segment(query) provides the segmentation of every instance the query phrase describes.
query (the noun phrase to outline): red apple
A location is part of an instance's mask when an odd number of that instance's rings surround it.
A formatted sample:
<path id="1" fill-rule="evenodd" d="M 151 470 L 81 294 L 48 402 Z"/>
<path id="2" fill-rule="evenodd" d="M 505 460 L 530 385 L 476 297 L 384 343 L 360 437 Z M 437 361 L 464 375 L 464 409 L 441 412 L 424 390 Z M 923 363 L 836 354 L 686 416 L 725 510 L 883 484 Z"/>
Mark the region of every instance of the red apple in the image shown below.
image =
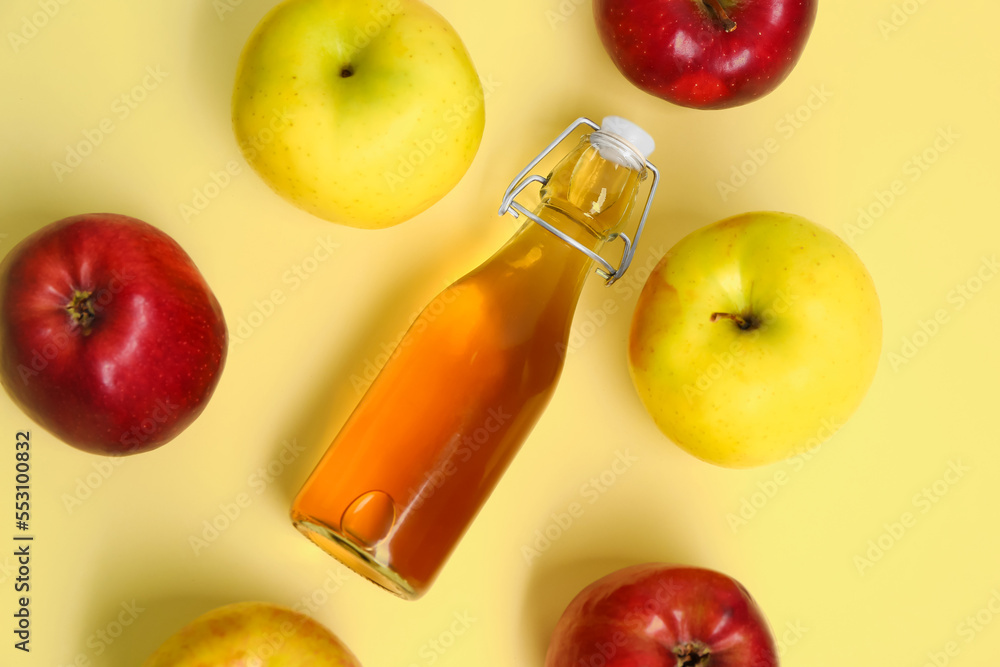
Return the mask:
<path id="1" fill-rule="evenodd" d="M 116 214 L 91 214 L 67 218 L 50 224 L 21 241 L 0 264 L 0 380 L 14 402 L 41 426 L 70 445 L 86 451 L 108 455 L 134 454 L 161 446 L 179 434 L 203 411 L 219 380 L 227 352 L 227 331 L 220 305 L 191 259 L 171 237 L 143 221 Z"/>
<path id="2" fill-rule="evenodd" d="M 726 575 L 707 569 L 650 563 L 619 570 L 593 583 L 576 596 L 558 622 L 547 653 L 545 667 L 776 667 L 778 663 L 775 644 L 766 620 L 754 600 L 743 586 Z"/>
<path id="3" fill-rule="evenodd" d="M 761 97 L 773 90 L 787 77 L 799 59 L 812 28 L 817 10 L 817 0 L 594 0 L 593 5 L 598 32 L 605 48 L 620 71 L 640 89 L 679 105 L 701 109 L 721 109 L 741 105 Z"/>

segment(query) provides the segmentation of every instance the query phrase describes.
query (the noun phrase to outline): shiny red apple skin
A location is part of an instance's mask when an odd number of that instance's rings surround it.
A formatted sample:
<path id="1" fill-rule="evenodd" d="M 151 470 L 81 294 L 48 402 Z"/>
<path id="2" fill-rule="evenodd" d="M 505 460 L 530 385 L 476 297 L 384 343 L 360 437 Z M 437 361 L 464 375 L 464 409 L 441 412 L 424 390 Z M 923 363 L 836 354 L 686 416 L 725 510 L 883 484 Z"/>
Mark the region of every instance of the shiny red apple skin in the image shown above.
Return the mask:
<path id="1" fill-rule="evenodd" d="M 699 109 L 723 109 L 746 104 L 771 92 L 789 75 L 801 56 L 815 21 L 818 0 L 718 0 L 736 27 L 728 33 L 719 17 L 701 0 L 594 0 L 593 9 L 600 39 L 612 60 L 625 77 L 641 89 L 678 105 Z"/>
<path id="2" fill-rule="evenodd" d="M 746 589 L 734 579 L 712 570 L 649 562 L 616 571 L 588 586 L 570 603 L 556 626 L 546 657 L 545 667 L 576 667 L 599 664 L 605 667 L 778 667 L 775 643 L 764 615 Z"/>
<path id="3" fill-rule="evenodd" d="M 0 380 L 16 404 L 33 420 L 60 439 L 81 450 L 106 455 L 134 454 L 160 447 L 183 431 L 205 408 L 219 380 L 227 353 L 227 329 L 220 305 L 192 260 L 170 236 L 145 222 L 118 214 L 87 214 L 56 221 L 24 239 L 0 262 Z M 74 318 L 67 309 L 77 294 L 91 294 L 76 307 L 81 314 L 93 309 L 92 320 Z"/>

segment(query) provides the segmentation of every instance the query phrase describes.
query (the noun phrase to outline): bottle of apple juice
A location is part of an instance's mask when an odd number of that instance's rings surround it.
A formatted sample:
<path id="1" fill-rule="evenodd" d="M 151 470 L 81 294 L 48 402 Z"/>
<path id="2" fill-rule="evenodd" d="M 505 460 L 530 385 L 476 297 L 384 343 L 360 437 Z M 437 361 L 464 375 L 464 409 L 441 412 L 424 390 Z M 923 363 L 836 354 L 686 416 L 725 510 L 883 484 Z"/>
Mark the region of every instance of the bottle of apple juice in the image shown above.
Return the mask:
<path id="1" fill-rule="evenodd" d="M 585 118 L 578 119 L 514 179 L 506 192 L 500 212 L 528 218 L 517 233 L 491 258 L 447 288 L 434 302 L 448 304 L 442 313 L 415 321 L 296 497 L 291 514 L 294 525 L 320 547 L 363 576 L 406 599 L 416 599 L 426 591 L 550 401 L 561 372 L 574 311 L 588 273 L 594 266 L 610 285 L 628 269 L 635 245 L 622 230 L 634 207 L 641 181 L 654 174 L 636 235 L 638 241 L 656 189 L 658 171 L 646 158 L 653 148 L 651 137 L 631 122 L 611 116 L 600 126 Z M 592 129 L 546 178 L 528 173 L 548 154 L 583 125 Z M 516 195 L 533 182 L 541 183 L 540 204 L 531 212 L 515 201 Z M 598 254 L 607 241 L 624 240 L 622 259 L 617 270 Z"/>

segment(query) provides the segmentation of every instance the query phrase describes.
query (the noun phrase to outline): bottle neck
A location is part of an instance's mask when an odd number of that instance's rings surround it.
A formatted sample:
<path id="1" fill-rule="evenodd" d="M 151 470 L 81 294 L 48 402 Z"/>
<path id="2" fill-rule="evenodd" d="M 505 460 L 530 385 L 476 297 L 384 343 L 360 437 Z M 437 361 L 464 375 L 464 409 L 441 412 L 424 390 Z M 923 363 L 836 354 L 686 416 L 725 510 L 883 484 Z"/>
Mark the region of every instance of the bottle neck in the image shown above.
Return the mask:
<path id="1" fill-rule="evenodd" d="M 630 217 L 644 173 L 602 156 L 602 149 L 585 136 L 575 149 L 552 170 L 542 188 L 540 201 L 534 210 L 535 215 L 563 234 L 598 254 L 606 242 L 620 232 Z M 562 238 L 533 221 L 526 219 L 521 228 L 480 271 L 486 270 L 493 279 L 502 280 L 512 286 L 516 284 L 545 301 L 545 294 L 573 295 L 572 302 L 576 302 L 586 277 L 594 267 L 595 261 Z"/>
<path id="2" fill-rule="evenodd" d="M 622 160 L 613 152 L 594 138 L 592 143 L 591 135 L 583 138 L 579 145 L 553 169 L 541 190 L 540 205 L 536 212 L 552 212 L 558 217 L 567 219 L 556 228 L 592 250 L 595 241 L 600 245 L 621 231 L 631 216 L 639 185 L 645 176 L 644 169 L 636 169 L 635 164 Z"/>

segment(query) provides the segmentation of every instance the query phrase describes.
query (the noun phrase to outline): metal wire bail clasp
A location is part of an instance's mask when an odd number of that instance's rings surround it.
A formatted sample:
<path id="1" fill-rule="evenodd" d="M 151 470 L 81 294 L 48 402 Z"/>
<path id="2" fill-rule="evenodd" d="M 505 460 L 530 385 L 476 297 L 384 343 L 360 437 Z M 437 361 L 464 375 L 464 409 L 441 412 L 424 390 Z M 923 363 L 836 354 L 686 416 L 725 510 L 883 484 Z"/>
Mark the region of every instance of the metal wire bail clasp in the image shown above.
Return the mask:
<path id="1" fill-rule="evenodd" d="M 576 120 L 537 156 L 517 175 L 506 189 L 498 214 L 502 216 L 509 212 L 516 219 L 522 214 L 586 255 L 599 264 L 596 272 L 604 278 L 607 285 L 611 285 L 623 275 L 630 265 L 633 258 L 635 247 L 639 240 L 651 207 L 659 179 L 659 172 L 655 166 L 646 159 L 645 166 L 653 176 L 650 189 L 644 209 L 636 230 L 634 242 L 623 232 L 612 235 L 609 239 L 621 238 L 625 246 L 619 266 L 616 270 L 607 260 L 531 212 L 514 200 L 529 184 L 537 182 L 542 187 L 547 184 L 548 179 L 536 174 L 528 175 L 546 156 L 582 125 L 588 126 L 595 131 L 600 129 L 599 125 L 585 116 Z"/>

